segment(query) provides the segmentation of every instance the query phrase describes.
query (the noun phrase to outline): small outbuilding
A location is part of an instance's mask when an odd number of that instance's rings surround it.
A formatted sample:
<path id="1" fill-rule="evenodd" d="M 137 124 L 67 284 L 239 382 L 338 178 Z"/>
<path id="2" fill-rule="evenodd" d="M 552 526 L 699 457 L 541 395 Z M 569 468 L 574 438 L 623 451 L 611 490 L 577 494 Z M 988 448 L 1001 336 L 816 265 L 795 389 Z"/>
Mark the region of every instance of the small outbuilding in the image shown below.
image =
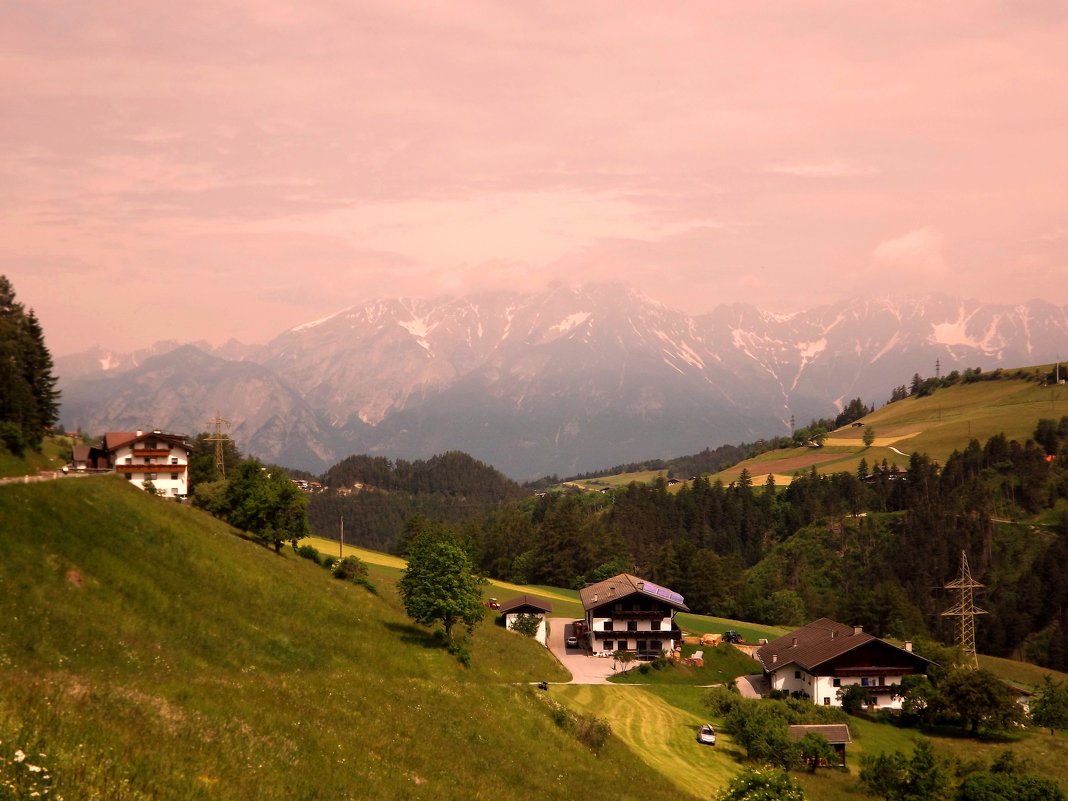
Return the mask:
<path id="1" fill-rule="evenodd" d="M 539 618 L 540 624 L 534 637 L 542 646 L 547 646 L 547 630 L 545 616 L 552 611 L 551 603 L 542 599 L 526 595 L 522 595 L 502 603 L 500 607 L 500 612 L 504 617 L 505 627 L 511 631 L 517 618 L 521 615 L 527 614 Z"/>
<path id="2" fill-rule="evenodd" d="M 826 767 L 846 767 L 846 745 L 852 742 L 848 726 L 844 724 L 811 724 L 809 725 L 789 725 L 788 734 L 791 739 L 797 741 L 801 740 L 806 734 L 811 732 L 822 735 L 834 749 L 838 756 L 837 765 L 819 765 Z"/>

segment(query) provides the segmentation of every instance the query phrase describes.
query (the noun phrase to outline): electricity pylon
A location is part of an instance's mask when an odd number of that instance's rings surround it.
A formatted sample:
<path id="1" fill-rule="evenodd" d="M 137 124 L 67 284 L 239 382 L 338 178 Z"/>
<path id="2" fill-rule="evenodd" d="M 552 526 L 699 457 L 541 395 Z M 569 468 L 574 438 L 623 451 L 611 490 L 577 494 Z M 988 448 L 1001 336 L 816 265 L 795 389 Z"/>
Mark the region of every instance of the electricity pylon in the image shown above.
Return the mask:
<path id="1" fill-rule="evenodd" d="M 974 580 L 971 575 L 966 552 L 962 550 L 961 559 L 961 572 L 959 578 L 945 584 L 944 588 L 957 590 L 959 594 L 957 605 L 943 612 L 942 616 L 959 617 L 959 627 L 957 635 L 957 642 L 965 658 L 969 657 L 974 667 L 978 668 L 978 663 L 975 645 L 975 631 L 974 616 L 981 614 L 987 614 L 986 610 L 976 607 L 974 603 L 974 590 L 985 586 Z"/>
<path id="2" fill-rule="evenodd" d="M 225 479 L 224 448 L 224 443 L 230 440 L 229 436 L 221 431 L 224 424 L 229 428 L 230 422 L 221 418 L 217 411 L 214 419 L 208 421 L 209 425 L 213 425 L 213 434 L 205 439 L 207 441 L 215 443 L 215 461 L 216 469 L 220 479 Z"/>

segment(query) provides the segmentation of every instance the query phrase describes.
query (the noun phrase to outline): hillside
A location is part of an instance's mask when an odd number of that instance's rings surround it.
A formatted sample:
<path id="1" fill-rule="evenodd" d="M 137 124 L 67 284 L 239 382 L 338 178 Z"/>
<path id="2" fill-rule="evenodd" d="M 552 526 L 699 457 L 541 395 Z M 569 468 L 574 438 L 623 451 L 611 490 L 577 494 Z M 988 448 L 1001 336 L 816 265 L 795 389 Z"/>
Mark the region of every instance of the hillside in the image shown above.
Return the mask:
<path id="1" fill-rule="evenodd" d="M 963 450 L 973 438 L 981 443 L 1000 433 L 1021 443 L 1032 437 L 1039 419 L 1059 419 L 1068 414 L 1068 385 L 1047 386 L 1040 382 L 1023 378 L 1001 377 L 941 388 L 926 396 L 913 396 L 885 405 L 859 421 L 864 426 L 847 426 L 829 433 L 822 448 L 798 448 L 774 450 L 744 461 L 715 476 L 725 481 L 735 480 L 745 468 L 755 484 L 763 483 L 769 474 L 774 474 L 777 485 L 788 484 L 795 472 L 807 472 L 814 466 L 819 474 L 843 471 L 855 473 L 862 458 L 870 466 L 883 460 L 906 467 L 910 453 L 921 452 L 942 464 L 954 450 Z M 1045 373 L 1053 369 L 1051 364 L 1011 372 L 1024 374 Z M 875 441 L 867 448 L 862 441 L 865 429 L 872 429 Z"/>
<path id="2" fill-rule="evenodd" d="M 562 675 L 545 651 L 490 624 L 479 626 L 473 644 L 474 665 L 468 671 L 403 614 L 387 575 L 378 575 L 379 594 L 331 579 L 321 568 L 288 552 L 276 557 L 199 512 L 144 495 L 114 477 L 0 486 L 0 588 L 0 749 L 7 758 L 19 747 L 50 769 L 55 791 L 66 798 L 148 799 L 573 798 L 577 787 L 611 784 L 615 798 L 680 798 L 651 772 L 630 763 L 623 745 L 612 739 L 598 757 L 556 726 L 540 694 L 526 683 Z"/>

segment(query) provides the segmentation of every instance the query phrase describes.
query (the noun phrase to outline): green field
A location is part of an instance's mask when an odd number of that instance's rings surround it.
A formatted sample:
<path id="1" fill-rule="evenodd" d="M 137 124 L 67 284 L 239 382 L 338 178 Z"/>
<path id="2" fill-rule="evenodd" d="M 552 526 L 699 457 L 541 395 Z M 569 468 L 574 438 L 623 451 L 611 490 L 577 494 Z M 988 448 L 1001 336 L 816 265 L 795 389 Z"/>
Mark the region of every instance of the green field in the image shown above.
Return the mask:
<path id="1" fill-rule="evenodd" d="M 0 780 L 8 779 L 16 747 L 48 767 L 56 792 L 66 798 L 149 799 L 571 799 L 575 788 L 608 783 L 626 799 L 678 799 L 654 770 L 635 765 L 617 737 L 597 756 L 557 725 L 534 680 L 566 680 L 567 674 L 543 647 L 488 623 L 478 627 L 471 645 L 472 667 L 467 670 L 425 630 L 406 619 L 387 573 L 376 579 L 378 594 L 338 580 L 287 548 L 277 556 L 196 510 L 143 494 L 115 477 L 0 486 L 0 687 Z"/>

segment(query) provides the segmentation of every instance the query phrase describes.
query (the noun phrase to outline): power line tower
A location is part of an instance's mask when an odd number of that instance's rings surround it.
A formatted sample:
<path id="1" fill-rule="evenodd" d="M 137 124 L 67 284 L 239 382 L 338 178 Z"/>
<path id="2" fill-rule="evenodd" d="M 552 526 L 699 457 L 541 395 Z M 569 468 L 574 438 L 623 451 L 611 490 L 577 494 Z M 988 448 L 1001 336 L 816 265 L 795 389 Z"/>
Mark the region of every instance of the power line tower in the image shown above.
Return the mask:
<path id="1" fill-rule="evenodd" d="M 945 584 L 944 588 L 958 591 L 958 601 L 956 605 L 942 613 L 943 616 L 959 617 L 959 629 L 957 635 L 957 642 L 965 658 L 969 658 L 974 667 L 978 668 L 978 663 L 975 645 L 975 632 L 974 619 L 975 615 L 987 614 L 986 610 L 976 607 L 974 603 L 974 590 L 985 586 L 972 578 L 966 553 L 962 549 L 961 558 L 961 572 L 958 578 Z"/>
<path id="2" fill-rule="evenodd" d="M 208 421 L 208 424 L 213 426 L 213 431 L 212 435 L 206 438 L 206 441 L 215 443 L 215 464 L 218 475 L 221 479 L 225 479 L 224 448 L 224 443 L 230 441 L 230 437 L 221 430 L 224 424 L 228 429 L 230 422 L 221 418 L 218 411 L 213 419 Z"/>

